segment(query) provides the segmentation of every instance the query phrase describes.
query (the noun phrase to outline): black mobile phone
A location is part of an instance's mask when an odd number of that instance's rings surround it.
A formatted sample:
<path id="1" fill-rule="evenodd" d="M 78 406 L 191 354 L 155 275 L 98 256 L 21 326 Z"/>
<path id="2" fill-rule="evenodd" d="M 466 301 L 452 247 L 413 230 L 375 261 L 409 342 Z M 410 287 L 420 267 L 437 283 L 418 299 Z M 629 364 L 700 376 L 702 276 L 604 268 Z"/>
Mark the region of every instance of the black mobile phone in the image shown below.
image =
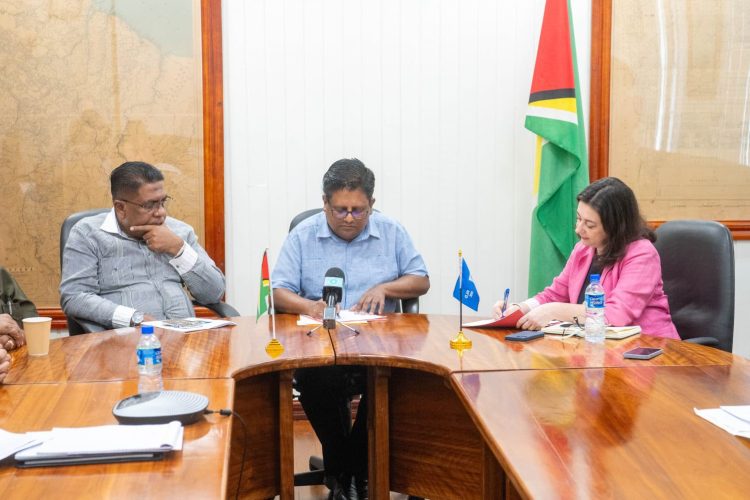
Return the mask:
<path id="1" fill-rule="evenodd" d="M 631 359 L 651 359 L 661 354 L 662 350 L 658 348 L 651 348 L 639 347 L 626 352 L 623 354 L 624 358 Z"/>
<path id="2" fill-rule="evenodd" d="M 506 335 L 505 339 L 512 341 L 528 341 L 543 337 L 544 333 L 540 331 L 522 331 Z"/>

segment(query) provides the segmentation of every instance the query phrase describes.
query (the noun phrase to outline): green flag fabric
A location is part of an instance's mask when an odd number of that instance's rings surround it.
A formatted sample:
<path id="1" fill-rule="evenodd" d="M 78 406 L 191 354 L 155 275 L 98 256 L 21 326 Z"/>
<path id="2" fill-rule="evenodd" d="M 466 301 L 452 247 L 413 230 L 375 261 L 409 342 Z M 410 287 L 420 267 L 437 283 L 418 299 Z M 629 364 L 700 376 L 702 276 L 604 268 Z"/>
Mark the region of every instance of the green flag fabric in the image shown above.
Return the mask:
<path id="1" fill-rule="evenodd" d="M 553 278 L 560 273 L 576 242 L 575 227 L 577 201 L 576 196 L 589 183 L 587 154 L 572 22 L 568 0 L 547 0 L 545 9 L 525 125 L 527 129 L 538 135 L 536 159 L 535 191 L 537 195 L 537 204 L 532 216 L 529 279 L 529 296 L 534 295 L 550 284 Z"/>

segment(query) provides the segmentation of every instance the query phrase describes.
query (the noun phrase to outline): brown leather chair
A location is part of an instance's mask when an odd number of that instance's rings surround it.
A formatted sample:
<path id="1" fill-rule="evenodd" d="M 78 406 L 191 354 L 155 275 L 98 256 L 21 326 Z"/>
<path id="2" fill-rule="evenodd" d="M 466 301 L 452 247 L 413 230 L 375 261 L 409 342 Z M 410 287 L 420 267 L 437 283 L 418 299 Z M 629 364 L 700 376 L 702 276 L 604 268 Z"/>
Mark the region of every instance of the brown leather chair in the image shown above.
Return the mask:
<path id="1" fill-rule="evenodd" d="M 662 275 L 673 321 L 681 338 L 686 341 L 715 347 L 728 352 L 732 352 L 733 338 L 735 295 L 735 267 L 733 239 L 728 229 L 718 222 L 702 220 L 674 220 L 662 224 L 656 231 L 657 238 L 655 246 L 661 258 Z"/>

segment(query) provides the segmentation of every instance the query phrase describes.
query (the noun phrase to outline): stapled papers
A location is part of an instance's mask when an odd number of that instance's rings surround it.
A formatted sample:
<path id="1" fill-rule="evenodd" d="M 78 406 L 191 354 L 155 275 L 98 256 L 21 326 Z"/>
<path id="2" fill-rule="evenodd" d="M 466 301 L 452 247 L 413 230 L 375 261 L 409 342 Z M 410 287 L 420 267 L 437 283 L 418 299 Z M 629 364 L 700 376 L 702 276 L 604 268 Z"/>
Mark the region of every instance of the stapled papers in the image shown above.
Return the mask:
<path id="1" fill-rule="evenodd" d="M 750 439 L 750 406 L 743 405 L 741 406 L 722 406 L 712 409 L 700 409 L 694 408 L 694 413 L 731 434 L 737 436 Z"/>
<path id="2" fill-rule="evenodd" d="M 93 427 L 69 428 L 54 428 L 50 431 L 29 433 L 25 434 L 42 443 L 16 453 L 15 457 L 18 467 L 29 467 L 118 462 L 152 460 L 161 460 L 166 452 L 182 449 L 183 437 L 183 428 L 180 422 L 174 421 L 167 424 L 151 425 L 109 425 Z"/>
<path id="3" fill-rule="evenodd" d="M 178 331 L 185 333 L 196 331 L 220 328 L 226 326 L 233 326 L 237 324 L 227 320 L 221 320 L 202 318 L 186 318 L 184 319 L 171 319 L 145 322 L 144 324 L 164 329 Z"/>
<path id="4" fill-rule="evenodd" d="M 387 316 L 364 313 L 349 311 L 351 310 L 342 309 L 337 314 L 336 320 L 342 323 L 366 323 L 370 321 L 381 320 L 385 320 Z M 318 320 L 306 315 L 300 315 L 296 326 L 312 326 L 321 325 L 322 321 Z"/>

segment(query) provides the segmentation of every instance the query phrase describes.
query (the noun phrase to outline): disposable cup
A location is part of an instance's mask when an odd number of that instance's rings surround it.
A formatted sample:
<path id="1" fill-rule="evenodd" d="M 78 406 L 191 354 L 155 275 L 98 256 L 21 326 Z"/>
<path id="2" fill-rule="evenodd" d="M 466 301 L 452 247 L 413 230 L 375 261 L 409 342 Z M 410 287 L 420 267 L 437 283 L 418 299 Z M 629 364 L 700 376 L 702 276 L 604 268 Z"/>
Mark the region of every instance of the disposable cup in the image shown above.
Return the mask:
<path id="1" fill-rule="evenodd" d="M 48 355 L 49 349 L 52 317 L 32 317 L 23 319 L 24 330 L 27 346 L 29 356 L 39 356 Z"/>

